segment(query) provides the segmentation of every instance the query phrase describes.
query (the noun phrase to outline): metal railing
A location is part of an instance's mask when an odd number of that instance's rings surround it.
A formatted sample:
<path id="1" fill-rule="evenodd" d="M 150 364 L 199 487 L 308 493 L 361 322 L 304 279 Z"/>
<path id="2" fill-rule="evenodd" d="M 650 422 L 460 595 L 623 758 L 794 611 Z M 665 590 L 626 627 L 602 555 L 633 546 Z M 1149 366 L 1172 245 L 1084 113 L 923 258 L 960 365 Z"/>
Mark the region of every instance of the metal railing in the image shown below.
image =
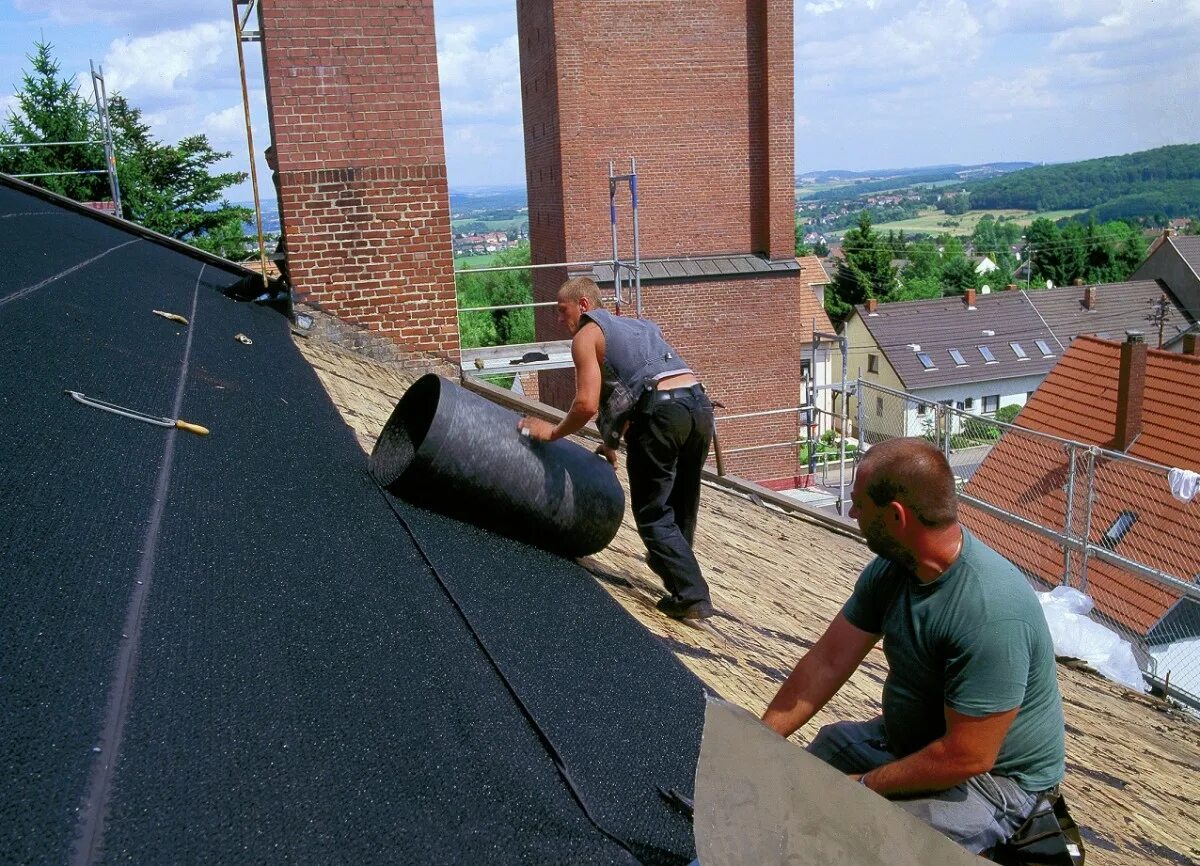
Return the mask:
<path id="1" fill-rule="evenodd" d="M 1046 434 L 860 380 L 857 423 L 859 437 L 869 444 L 898 436 L 924 436 L 944 451 L 959 482 L 962 520 L 977 535 L 1020 567 L 1039 591 L 1065 584 L 1088 594 L 1096 604 L 1091 616 L 1130 641 L 1146 679 L 1186 702 L 1200 706 L 1200 501 L 1187 504 L 1174 498 L 1169 487 L 1169 467 L 1089 444 Z"/>

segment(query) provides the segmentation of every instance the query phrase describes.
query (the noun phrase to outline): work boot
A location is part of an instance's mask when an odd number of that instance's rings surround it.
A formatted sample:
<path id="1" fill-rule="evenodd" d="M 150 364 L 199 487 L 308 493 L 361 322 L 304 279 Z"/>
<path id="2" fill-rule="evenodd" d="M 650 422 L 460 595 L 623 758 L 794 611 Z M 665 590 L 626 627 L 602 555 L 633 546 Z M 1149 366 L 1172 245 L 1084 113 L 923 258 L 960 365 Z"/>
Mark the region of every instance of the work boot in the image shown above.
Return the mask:
<path id="1" fill-rule="evenodd" d="M 666 616 L 676 619 L 699 620 L 705 619 L 714 615 L 714 609 L 708 600 L 701 600 L 689 602 L 678 599 L 672 596 L 665 596 L 656 603 L 656 608 Z"/>

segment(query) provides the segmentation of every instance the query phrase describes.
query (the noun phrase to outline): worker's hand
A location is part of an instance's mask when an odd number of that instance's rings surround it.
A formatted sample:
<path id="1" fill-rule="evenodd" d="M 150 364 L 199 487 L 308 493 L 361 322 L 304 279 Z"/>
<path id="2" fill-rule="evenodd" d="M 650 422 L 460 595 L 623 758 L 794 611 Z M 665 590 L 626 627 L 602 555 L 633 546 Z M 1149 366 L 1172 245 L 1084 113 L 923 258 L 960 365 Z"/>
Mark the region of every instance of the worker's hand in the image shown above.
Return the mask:
<path id="1" fill-rule="evenodd" d="M 551 441 L 556 426 L 547 421 L 537 418 L 527 416 L 520 419 L 518 423 L 518 429 L 522 434 L 539 441 Z"/>
<path id="2" fill-rule="evenodd" d="M 614 470 L 618 467 L 618 457 L 616 449 L 612 448 L 605 444 L 601 444 L 596 450 L 595 453 L 605 458 L 610 464 Z"/>

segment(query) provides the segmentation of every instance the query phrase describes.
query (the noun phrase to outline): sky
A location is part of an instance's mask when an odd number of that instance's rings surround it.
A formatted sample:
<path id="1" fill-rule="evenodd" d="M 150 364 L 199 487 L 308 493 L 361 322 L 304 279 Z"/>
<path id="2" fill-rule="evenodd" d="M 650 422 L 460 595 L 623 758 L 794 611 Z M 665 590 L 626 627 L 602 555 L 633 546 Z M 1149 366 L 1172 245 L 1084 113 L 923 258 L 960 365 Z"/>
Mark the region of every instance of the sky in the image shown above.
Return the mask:
<path id="1" fill-rule="evenodd" d="M 795 10 L 796 172 L 824 169 L 858 170 L 1003 161 L 1061 162 L 1126 153 L 1164 145 L 1200 142 L 1200 0 L 797 0 Z M 231 6 L 218 0 L 0 0 L 0 117 L 6 118 L 36 40 L 50 42 L 63 68 L 90 94 L 89 60 L 102 67 L 109 92 L 121 92 L 143 112 L 156 138 L 171 142 L 204 131 L 216 149 L 233 153 L 221 170 L 248 170 L 248 152 Z M 435 19 L 448 172 L 451 188 L 524 183 L 523 145 L 514 0 L 435 0 Z M 256 152 L 269 141 L 259 45 L 244 45 Z M 233 201 L 252 198 L 248 182 L 229 191 Z M 270 190 L 269 173 L 259 160 L 260 189 Z"/>

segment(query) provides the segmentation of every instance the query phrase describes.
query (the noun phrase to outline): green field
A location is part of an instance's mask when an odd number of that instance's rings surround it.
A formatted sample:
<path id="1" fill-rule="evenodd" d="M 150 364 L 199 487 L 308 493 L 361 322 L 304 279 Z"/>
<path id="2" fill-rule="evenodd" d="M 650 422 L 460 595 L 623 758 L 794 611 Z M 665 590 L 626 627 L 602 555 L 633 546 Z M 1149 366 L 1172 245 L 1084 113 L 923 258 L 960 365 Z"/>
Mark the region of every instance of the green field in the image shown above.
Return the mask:
<path id="1" fill-rule="evenodd" d="M 826 191 L 839 189 L 853 192 L 854 188 L 865 185 L 865 181 L 846 180 L 848 181 L 829 181 L 795 186 L 795 194 L 797 199 L 805 199 Z M 963 183 L 958 179 L 947 179 L 914 183 L 911 177 L 896 178 L 896 186 L 884 189 L 873 189 L 860 195 L 884 195 L 904 190 L 912 190 L 914 186 L 923 189 L 936 188 Z"/>
<path id="2" fill-rule="evenodd" d="M 986 215 L 990 215 L 998 220 L 1003 217 L 1024 227 L 1029 225 L 1034 219 L 1043 218 L 1055 221 L 1081 213 L 1081 210 L 1069 210 L 1045 212 L 1034 212 L 1022 210 L 973 210 L 961 215 L 948 215 L 934 208 L 929 208 L 921 216 L 905 220 L 874 224 L 873 228 L 877 231 L 901 230 L 906 233 L 923 233 L 933 235 L 948 233 L 952 235 L 968 236 L 972 234 L 977 223 Z"/>
<path id="3" fill-rule="evenodd" d="M 516 217 L 504 219 L 481 220 L 468 217 L 452 220 L 452 232 L 459 233 L 464 231 L 464 226 L 476 226 L 482 223 L 485 231 L 506 231 L 518 230 L 523 225 L 528 224 L 528 218 L 525 214 Z"/>
<path id="4" fill-rule="evenodd" d="M 456 256 L 454 260 L 456 270 L 460 270 L 465 266 L 469 266 L 472 268 L 479 268 L 490 267 L 494 265 L 494 261 L 497 254 L 484 254 L 480 255 L 474 255 Z"/>

